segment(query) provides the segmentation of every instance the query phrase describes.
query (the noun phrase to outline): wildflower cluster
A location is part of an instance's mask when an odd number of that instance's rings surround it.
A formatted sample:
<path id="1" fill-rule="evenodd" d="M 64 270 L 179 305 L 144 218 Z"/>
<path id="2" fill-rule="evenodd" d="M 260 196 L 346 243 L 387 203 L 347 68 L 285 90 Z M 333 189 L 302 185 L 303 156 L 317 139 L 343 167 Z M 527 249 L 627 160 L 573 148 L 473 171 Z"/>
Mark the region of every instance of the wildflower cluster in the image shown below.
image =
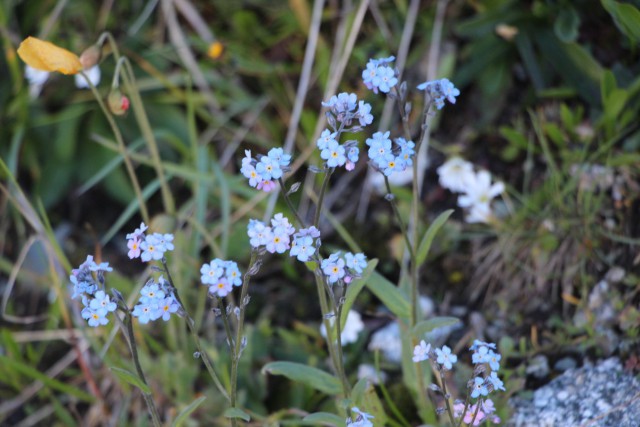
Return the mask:
<path id="1" fill-rule="evenodd" d="M 387 65 L 395 60 L 394 56 L 387 57 L 389 58 L 370 59 L 362 73 L 363 82 L 367 88 L 377 94 L 380 91 L 387 94 L 398 82 L 395 70 Z"/>
<path id="2" fill-rule="evenodd" d="M 163 259 L 165 252 L 174 250 L 174 246 L 173 241 L 175 237 L 171 234 L 154 233 L 146 236 L 145 232 L 148 228 L 143 222 L 134 232 L 126 235 L 127 243 L 129 250 L 128 255 L 130 259 L 139 258 L 144 262 L 148 262 L 154 260 L 158 261 Z"/>
<path id="3" fill-rule="evenodd" d="M 417 89 L 426 91 L 427 93 L 434 102 L 438 110 L 443 109 L 446 100 L 453 104 L 457 103 L 455 98 L 461 93 L 448 79 L 444 78 L 442 79 L 425 82 L 417 86 Z"/>
<path id="4" fill-rule="evenodd" d="M 362 253 L 354 254 L 350 252 L 343 253 L 339 251 L 332 254 L 321 262 L 321 268 L 324 274 L 327 278 L 329 284 L 333 284 L 339 281 L 342 281 L 347 284 L 351 282 L 355 278 L 360 277 L 367 264 L 366 256 Z"/>
<path id="5" fill-rule="evenodd" d="M 390 131 L 384 132 L 379 132 L 374 133 L 371 138 L 366 139 L 366 143 L 369 147 L 368 154 L 374 167 L 381 171 L 385 176 L 389 176 L 393 173 L 403 171 L 413 164 L 414 149 L 415 145 L 412 141 L 407 141 L 403 138 L 395 138 L 393 146 L 389 137 Z"/>
<path id="6" fill-rule="evenodd" d="M 111 312 L 115 311 L 117 306 L 104 291 L 104 273 L 112 271 L 107 262 L 98 264 L 94 261 L 93 256 L 88 255 L 86 260 L 77 269 L 73 269 L 71 273 L 70 280 L 73 285 L 73 290 L 72 299 L 80 297 L 84 307 L 80 315 L 88 321 L 89 326 L 95 327 L 108 324 L 109 321 L 106 316 Z"/>
<path id="7" fill-rule="evenodd" d="M 223 260 L 216 258 L 205 264 L 203 264 L 200 270 L 201 274 L 201 280 L 203 284 L 208 286 L 209 292 L 212 296 L 224 297 L 230 293 L 233 286 L 242 286 L 242 280 L 240 271 L 236 262 Z"/>
<path id="8" fill-rule="evenodd" d="M 355 420 L 350 417 L 346 419 L 346 427 L 373 427 L 373 423 L 368 419 L 373 419 L 374 417 L 368 413 L 361 411 L 358 407 L 353 407 L 351 410 L 357 414 Z"/>
<path id="9" fill-rule="evenodd" d="M 281 213 L 277 213 L 271 220 L 271 227 L 260 221 L 251 218 L 248 225 L 248 234 L 252 248 L 257 249 L 264 247 L 268 252 L 273 253 L 277 252 L 281 254 L 290 249 L 291 237 L 295 232 L 295 228 L 291 224 L 288 219 Z"/>
<path id="10" fill-rule="evenodd" d="M 357 98 L 356 94 L 343 92 L 337 95 L 332 96 L 329 101 L 320 103 L 324 106 L 328 108 L 327 115 L 329 124 L 337 131 L 336 122 L 341 123 L 342 127 L 346 127 L 351 126 L 354 121 L 358 121 L 359 126 L 348 130 L 352 131 L 356 131 L 367 125 L 372 123 L 373 119 L 371 112 L 371 105 Z"/>
<path id="11" fill-rule="evenodd" d="M 276 187 L 275 181 L 281 178 L 288 169 L 291 159 L 291 155 L 285 154 L 282 148 L 272 148 L 267 154 L 267 156 L 257 155 L 256 159 L 252 158 L 250 150 L 245 150 L 245 156 L 242 161 L 241 174 L 249 179 L 249 186 L 268 192 Z"/>
<path id="12" fill-rule="evenodd" d="M 496 409 L 492 400 L 490 399 L 484 399 L 486 400 L 481 400 L 472 405 L 470 405 L 465 409 L 465 403 L 458 401 L 454 403 L 453 410 L 454 417 L 459 419 L 462 418 L 463 423 L 478 426 L 487 421 L 497 424 L 501 424 L 501 419 L 495 413 Z"/>
<path id="13" fill-rule="evenodd" d="M 165 321 L 170 320 L 170 314 L 179 313 L 180 306 L 168 282 L 161 275 L 157 281 L 151 279 L 144 285 L 140 291 L 141 296 L 138 302 L 134 307 L 132 312 L 132 316 L 137 317 L 140 323 L 144 324 L 161 318 Z"/>
<path id="14" fill-rule="evenodd" d="M 504 184 L 501 182 L 491 183 L 492 179 L 491 174 L 487 171 L 482 170 L 475 173 L 472 164 L 458 157 L 453 157 L 446 162 L 437 169 L 440 184 L 444 187 L 454 192 L 462 193 L 458 200 L 458 206 L 469 209 L 466 221 L 470 223 L 474 223 L 479 222 L 488 223 L 493 216 L 491 206 L 492 199 L 504 192 Z"/>
<path id="15" fill-rule="evenodd" d="M 505 390 L 504 385 L 497 373 L 500 368 L 501 355 L 495 351 L 496 345 L 492 343 L 487 343 L 476 339 L 469 349 L 472 353 L 472 362 L 475 366 L 474 373 L 474 378 L 467 383 L 470 398 L 479 400 L 473 405 L 469 405 L 469 399 L 466 403 L 456 402 L 454 406 L 454 417 L 463 418 L 463 422 L 467 424 L 479 425 L 484 421 L 488 420 L 497 424 L 500 423 L 500 418 L 493 414 L 495 409 L 491 400 L 485 398 L 494 390 Z M 457 356 L 451 353 L 451 349 L 446 346 L 431 351 L 431 345 L 422 340 L 414 349 L 413 361 L 417 363 L 427 360 L 435 361 L 435 369 L 440 370 L 450 370 L 457 361 Z M 437 386 L 433 389 L 440 390 Z"/>
<path id="16" fill-rule="evenodd" d="M 320 232 L 316 227 L 312 226 L 308 228 L 299 229 L 293 236 L 293 240 L 291 245 L 290 256 L 295 256 L 300 262 L 306 262 L 310 260 L 316 252 L 321 243 L 320 238 Z"/>

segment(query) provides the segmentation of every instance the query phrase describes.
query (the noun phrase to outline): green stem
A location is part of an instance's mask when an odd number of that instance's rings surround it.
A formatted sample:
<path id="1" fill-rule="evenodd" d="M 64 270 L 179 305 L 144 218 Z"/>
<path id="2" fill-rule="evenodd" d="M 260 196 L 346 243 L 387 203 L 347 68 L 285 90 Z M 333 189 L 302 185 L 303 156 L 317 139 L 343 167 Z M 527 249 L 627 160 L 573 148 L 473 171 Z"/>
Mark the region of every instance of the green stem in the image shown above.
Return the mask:
<path id="1" fill-rule="evenodd" d="M 96 88 L 89 79 L 84 72 L 81 72 L 82 76 L 84 77 L 106 118 L 113 132 L 117 142 L 119 151 L 123 159 L 128 174 L 138 201 L 142 217 L 145 223 L 149 223 L 150 219 L 140 186 L 132 164 L 130 159 L 121 133 L 112 114 L 105 104 Z"/>
<path id="2" fill-rule="evenodd" d="M 175 203 L 167 182 L 162 165 L 157 142 L 144 107 L 136 82 L 132 67 L 129 60 L 123 56 L 126 72 L 122 74 L 124 81 L 125 89 L 131 98 L 131 102 L 136 118 L 148 147 L 160 184 L 164 208 L 166 212 L 172 215 L 175 213 Z"/>
<path id="3" fill-rule="evenodd" d="M 175 214 L 175 206 L 172 194 L 169 190 L 161 164 L 157 143 L 144 108 L 140 94 L 137 88 L 134 74 L 129 60 L 125 57 L 121 57 L 117 44 L 115 40 L 110 32 L 103 32 L 98 39 L 97 45 L 102 46 L 105 41 L 108 41 L 109 45 L 112 50 L 116 64 L 116 68 L 120 71 L 120 63 L 123 62 L 125 66 L 125 72 L 120 73 L 124 80 L 125 90 L 129 93 L 136 118 L 150 151 L 154 166 L 160 183 L 165 211 L 170 214 Z M 114 78 L 114 84 L 117 80 L 117 74 Z"/>
<path id="4" fill-rule="evenodd" d="M 334 295 L 334 305 L 336 309 L 337 314 L 336 321 L 337 347 L 337 358 L 339 362 L 338 366 L 337 366 L 343 389 L 344 396 L 348 399 L 350 396 L 350 388 L 344 367 L 344 361 L 343 356 L 341 334 L 342 330 L 341 325 L 341 321 L 343 304 L 336 300 Z"/>
<path id="5" fill-rule="evenodd" d="M 412 264 L 415 257 L 415 253 L 411 242 L 408 235 L 408 230 L 404 223 L 401 216 L 394 196 L 391 189 L 389 181 L 387 176 L 383 174 L 388 196 L 390 196 L 387 199 L 391 205 L 395 216 L 398 222 L 408 250 L 410 254 L 410 258 L 412 262 Z"/>
<path id="6" fill-rule="evenodd" d="M 318 199 L 317 208 L 315 213 L 313 225 L 317 228 L 319 223 L 322 207 L 324 196 L 328 187 L 329 181 L 331 176 L 335 169 L 336 168 L 330 168 L 326 174 L 322 184 L 321 190 Z"/>
<path id="7" fill-rule="evenodd" d="M 143 384 L 148 385 L 144 373 L 140 364 L 132 323 L 131 313 L 127 309 L 125 312 L 125 321 L 128 338 L 128 342 L 138 377 L 139 377 Z M 159 427 L 162 425 L 159 414 L 155 405 L 152 395 L 141 390 L 144 399 L 147 405 L 154 426 Z"/>
<path id="8" fill-rule="evenodd" d="M 185 306 L 182 301 L 172 279 L 165 259 L 163 257 L 162 262 L 167 279 L 176 299 L 183 311 L 186 322 L 194 340 L 195 345 L 200 356 L 208 372 L 221 394 L 230 402 L 230 398 L 228 392 L 227 392 L 215 371 L 212 363 L 207 353 L 202 347 L 195 324 L 195 322 L 188 313 Z"/>
<path id="9" fill-rule="evenodd" d="M 284 185 L 284 182 L 282 178 L 279 178 L 278 181 L 284 198 L 286 203 L 289 208 L 293 213 L 297 220 L 301 228 L 306 228 L 306 226 L 305 222 L 300 216 L 296 208 L 294 207 L 292 202 L 287 193 L 287 191 Z"/>
<path id="10" fill-rule="evenodd" d="M 250 280 L 251 276 L 256 273 L 252 271 L 255 264 L 258 259 L 258 252 L 252 251 L 251 257 L 247 271 L 244 275 L 240 298 L 238 302 L 238 307 L 240 308 L 240 312 L 237 324 L 236 335 L 232 354 L 231 377 L 231 407 L 236 409 L 237 401 L 237 380 L 239 363 L 242 351 L 243 335 L 243 328 L 246 309 L 245 301 L 247 297 Z M 232 425 L 236 427 L 237 423 L 236 418 L 232 418 Z M 226 312 L 221 315 L 226 316 Z"/>
<path id="11" fill-rule="evenodd" d="M 455 426 L 455 420 L 453 414 L 453 408 L 451 404 L 451 396 L 447 393 L 446 380 L 444 374 L 445 372 L 443 368 L 439 370 L 434 372 L 436 378 L 439 378 L 439 385 L 442 391 L 445 402 L 446 409 L 452 426 Z"/>

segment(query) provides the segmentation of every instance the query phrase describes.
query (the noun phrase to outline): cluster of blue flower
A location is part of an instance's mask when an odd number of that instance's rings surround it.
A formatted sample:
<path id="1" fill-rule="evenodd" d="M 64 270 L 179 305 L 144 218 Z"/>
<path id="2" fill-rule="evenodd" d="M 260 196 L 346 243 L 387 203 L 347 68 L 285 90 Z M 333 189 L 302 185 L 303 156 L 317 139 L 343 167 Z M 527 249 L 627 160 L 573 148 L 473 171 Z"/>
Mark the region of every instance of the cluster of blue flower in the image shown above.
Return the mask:
<path id="1" fill-rule="evenodd" d="M 437 109 L 442 109 L 445 103 L 445 99 L 453 104 L 457 103 L 455 98 L 461 93 L 447 78 L 441 79 L 423 83 L 417 86 L 418 89 L 426 91 L 434 102 Z"/>
<path id="2" fill-rule="evenodd" d="M 111 300 L 104 290 L 105 286 L 104 273 L 113 270 L 107 263 L 95 263 L 92 256 L 88 256 L 86 261 L 76 269 L 72 270 L 70 278 L 73 288 L 72 298 L 82 297 L 84 308 L 81 313 L 82 317 L 87 320 L 90 326 L 95 327 L 108 324 L 107 314 L 117 309 L 117 304 Z M 162 275 L 155 282 L 152 278 L 140 289 L 141 297 L 131 312 L 132 316 L 138 318 L 140 322 L 144 324 L 161 318 L 165 321 L 169 320 L 171 314 L 180 312 L 180 305 L 172 291 L 172 287 Z M 173 235 L 157 233 L 146 235 L 147 226 L 143 223 L 134 232 L 126 235 L 129 259 L 139 258 L 144 262 L 163 260 L 165 252 L 174 250 Z"/>
<path id="3" fill-rule="evenodd" d="M 263 191 L 268 192 L 272 190 L 276 186 L 275 181 L 283 176 L 283 174 L 288 168 L 291 159 L 291 155 L 285 154 L 282 148 L 272 148 L 266 156 L 257 155 L 257 159 L 252 158 L 250 150 L 245 150 L 245 156 L 242 161 L 241 173 L 249 180 L 249 185 Z"/>
<path id="4" fill-rule="evenodd" d="M 171 234 L 154 233 L 149 235 L 145 235 L 145 231 L 149 228 L 142 222 L 140 226 L 132 233 L 126 234 L 127 244 L 129 250 L 128 255 L 130 259 L 139 258 L 144 262 L 148 262 L 152 260 L 160 261 L 164 256 L 165 252 L 174 250 L 174 246 L 173 242 L 174 236 Z"/>
<path id="5" fill-rule="evenodd" d="M 180 306 L 164 277 L 160 276 L 157 281 L 150 279 L 141 289 L 140 294 L 142 295 L 132 311 L 132 316 L 137 317 L 140 323 L 145 324 L 150 321 L 154 321 L 161 318 L 165 321 L 170 320 L 170 315 L 179 311 Z"/>
<path id="6" fill-rule="evenodd" d="M 330 284 L 336 283 L 340 280 L 347 284 L 351 282 L 355 278 L 360 276 L 367 265 L 366 256 L 362 253 L 354 254 L 350 252 L 346 252 L 343 256 L 341 250 L 332 254 L 321 262 L 321 268 L 327 279 Z"/>
<path id="7" fill-rule="evenodd" d="M 201 274 L 201 281 L 204 285 L 208 285 L 209 293 L 214 296 L 223 297 L 229 294 L 234 286 L 241 286 L 242 282 L 241 273 L 236 262 L 232 261 L 222 260 L 217 258 L 212 260 L 208 264 L 203 264 L 200 270 Z"/>
<path id="8" fill-rule="evenodd" d="M 319 230 L 313 226 L 296 230 L 282 213 L 278 213 L 271 220 L 271 225 L 267 225 L 260 220 L 250 219 L 247 230 L 251 246 L 255 249 L 264 248 L 271 253 L 283 253 L 290 249 L 290 256 L 295 256 L 300 262 L 306 262 L 312 259 L 317 252 L 321 244 Z M 355 254 L 348 252 L 343 255 L 340 251 L 330 255 L 327 259 L 321 260 L 321 268 L 327 279 L 328 283 L 333 284 L 341 280 L 346 284 L 350 283 L 354 278 L 360 277 L 367 264 L 366 256 L 361 253 Z"/>
<path id="9" fill-rule="evenodd" d="M 70 280 L 73 285 L 73 290 L 72 299 L 80 297 L 84 307 L 81 312 L 81 316 L 88 321 L 89 326 L 95 327 L 108 324 L 109 321 L 106 316 L 111 312 L 115 311 L 117 306 L 104 291 L 104 273 L 112 271 L 112 268 L 105 262 L 98 264 L 94 261 L 93 256 L 89 255 L 86 260 L 77 269 L 73 269 L 71 273 Z"/>
<path id="10" fill-rule="evenodd" d="M 414 149 L 415 145 L 412 141 L 407 141 L 401 137 L 395 139 L 393 147 L 389 137 L 390 131 L 384 132 L 379 132 L 374 133 L 371 138 L 366 139 L 366 143 L 369 147 L 368 154 L 371 160 L 372 164 L 386 176 L 390 176 L 393 172 L 401 172 L 413 164 Z"/>
<path id="11" fill-rule="evenodd" d="M 398 82 L 395 70 L 387 65 L 395 60 L 394 56 L 387 57 L 389 58 L 370 59 L 362 73 L 363 82 L 367 88 L 377 94 L 380 91 L 387 94 Z"/>
<path id="12" fill-rule="evenodd" d="M 505 390 L 504 384 L 497 374 L 500 368 L 501 355 L 494 351 L 497 346 L 493 343 L 487 343 L 476 339 L 469 349 L 472 353 L 472 363 L 477 366 L 474 371 L 474 378 L 468 382 L 467 386 L 470 390 L 470 398 L 481 399 L 476 405 L 469 406 L 468 402 L 457 401 L 454 406 L 454 413 L 456 417 L 462 417 L 465 423 L 469 424 L 473 420 L 477 421 L 477 425 L 486 420 L 499 424 L 501 420 L 493 413 L 495 409 L 491 400 L 485 398 L 494 390 Z M 457 356 L 452 353 L 450 347 L 444 346 L 431 351 L 431 345 L 422 340 L 414 349 L 413 361 L 417 363 L 426 360 L 435 360 L 437 370 L 450 370 L 457 361 Z"/>

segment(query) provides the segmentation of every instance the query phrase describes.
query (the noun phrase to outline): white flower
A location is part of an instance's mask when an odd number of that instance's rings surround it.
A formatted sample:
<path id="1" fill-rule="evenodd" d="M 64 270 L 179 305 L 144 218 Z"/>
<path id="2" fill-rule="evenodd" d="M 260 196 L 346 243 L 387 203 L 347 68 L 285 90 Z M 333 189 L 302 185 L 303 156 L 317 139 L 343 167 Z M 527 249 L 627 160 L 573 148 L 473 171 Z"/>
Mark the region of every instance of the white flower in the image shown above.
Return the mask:
<path id="1" fill-rule="evenodd" d="M 468 214 L 465 219 L 467 223 L 489 223 L 492 216 L 492 212 L 491 208 L 489 204 L 476 204 L 471 206 L 471 208 Z"/>
<path id="2" fill-rule="evenodd" d="M 377 371 L 373 365 L 367 364 L 359 364 L 357 374 L 358 379 L 366 378 L 374 384 L 378 384 L 386 382 L 387 376 L 384 371 Z"/>
<path id="3" fill-rule="evenodd" d="M 86 70 L 84 72 L 93 85 L 93 86 L 97 86 L 100 82 L 101 78 L 101 73 L 98 64 Z M 76 87 L 80 89 L 89 88 L 88 84 L 84 77 L 79 73 L 75 75 L 75 83 Z"/>
<path id="4" fill-rule="evenodd" d="M 470 163 L 458 157 L 453 157 L 436 169 L 439 176 L 439 182 L 443 187 L 455 192 L 465 192 L 465 183 L 468 178 L 474 175 L 473 170 L 473 165 Z"/>
<path id="5" fill-rule="evenodd" d="M 47 80 L 50 73 L 46 71 L 36 69 L 28 65 L 25 68 L 25 77 L 28 81 L 29 85 L 29 93 L 31 98 L 37 98 L 43 86 Z"/>
<path id="6" fill-rule="evenodd" d="M 354 310 L 350 310 L 347 315 L 347 318 L 345 323 L 344 328 L 341 333 L 341 342 L 342 346 L 351 343 L 356 342 L 358 338 L 359 333 L 364 329 L 364 325 L 360 314 Z M 320 327 L 320 331 L 322 336 L 326 338 L 326 329 L 323 323 Z M 332 317 L 329 321 L 332 327 L 335 323 L 335 317 Z"/>
<path id="7" fill-rule="evenodd" d="M 399 324 L 396 321 L 373 333 L 368 348 L 371 351 L 380 350 L 389 361 L 397 363 L 400 363 L 402 356 L 402 342 L 400 336 Z"/>
<path id="8" fill-rule="evenodd" d="M 492 185 L 490 172 L 485 171 L 481 171 L 476 174 L 469 175 L 465 181 L 464 194 L 458 198 L 458 206 L 465 208 L 470 208 L 476 205 L 489 205 L 492 199 L 504 191 L 504 185 L 502 182 L 498 182 Z"/>
<path id="9" fill-rule="evenodd" d="M 431 344 L 427 344 L 423 339 L 419 344 L 415 346 L 414 351 L 414 355 L 412 361 L 417 363 L 429 359 L 429 353 L 431 349 Z"/>

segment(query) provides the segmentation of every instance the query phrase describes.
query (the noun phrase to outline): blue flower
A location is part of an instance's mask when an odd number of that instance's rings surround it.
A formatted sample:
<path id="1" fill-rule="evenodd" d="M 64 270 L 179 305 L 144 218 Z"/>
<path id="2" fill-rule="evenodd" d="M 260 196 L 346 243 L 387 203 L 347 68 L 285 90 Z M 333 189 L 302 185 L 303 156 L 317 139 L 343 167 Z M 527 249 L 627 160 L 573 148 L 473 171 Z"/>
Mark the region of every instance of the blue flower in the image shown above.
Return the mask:
<path id="1" fill-rule="evenodd" d="M 366 256 L 362 253 L 354 254 L 348 251 L 345 255 L 346 266 L 358 274 L 362 274 L 363 270 L 367 267 L 367 263 Z"/>
<path id="2" fill-rule="evenodd" d="M 468 350 L 473 351 L 483 346 L 492 349 L 496 350 L 496 345 L 497 344 L 484 342 L 476 339 L 470 347 Z"/>
<path id="3" fill-rule="evenodd" d="M 159 316 L 162 320 L 167 321 L 170 319 L 170 315 L 177 312 L 180 308 L 179 304 L 175 298 L 173 294 L 163 299 L 158 301 L 157 308 Z"/>
<path id="4" fill-rule="evenodd" d="M 269 240 L 271 239 L 272 231 L 271 227 L 266 226 L 263 222 L 254 219 L 250 219 L 248 226 L 248 235 L 250 239 L 250 245 L 255 248 L 266 245 Z"/>
<path id="5" fill-rule="evenodd" d="M 475 377 L 474 380 L 472 387 L 471 397 L 473 398 L 477 398 L 481 395 L 486 397 L 489 393 L 489 391 L 485 384 L 485 380 L 483 378 L 479 377 Z"/>
<path id="6" fill-rule="evenodd" d="M 443 349 L 437 348 L 435 350 L 437 358 L 436 362 L 437 361 L 445 370 L 451 370 L 453 365 L 457 362 L 457 356 L 451 353 L 451 349 L 446 345 L 441 348 Z"/>
<path id="7" fill-rule="evenodd" d="M 155 315 L 158 305 L 156 299 L 146 302 L 140 301 L 134 308 L 132 312 L 132 316 L 137 318 L 141 324 L 145 324 L 152 320 L 156 320 L 151 317 Z"/>
<path id="8" fill-rule="evenodd" d="M 212 261 L 208 264 L 203 264 L 200 269 L 201 277 L 201 282 L 204 284 L 212 285 L 224 274 L 224 270 L 223 266 L 218 263 L 218 259 Z"/>
<path id="9" fill-rule="evenodd" d="M 327 165 L 330 167 L 335 167 L 344 165 L 346 163 L 345 148 L 334 140 L 329 142 L 327 146 L 321 153 L 321 158 L 327 161 Z"/>
<path id="10" fill-rule="evenodd" d="M 282 148 L 273 148 L 267 153 L 268 157 L 278 163 L 281 168 L 283 168 L 289 165 L 291 160 L 291 154 L 285 154 Z"/>
<path id="11" fill-rule="evenodd" d="M 506 391 L 504 384 L 499 378 L 496 372 L 491 372 L 491 373 L 487 378 L 487 379 L 491 384 L 494 390 L 499 390 Z"/>
<path id="12" fill-rule="evenodd" d="M 373 423 L 369 419 L 376 418 L 371 415 L 367 413 L 360 410 L 356 407 L 352 407 L 352 411 L 358 414 L 354 421 L 350 416 L 346 421 L 346 427 L 373 427 Z"/>
<path id="13" fill-rule="evenodd" d="M 344 268 L 345 266 L 345 262 L 340 256 L 340 252 L 336 252 L 338 253 L 331 254 L 329 258 L 323 260 L 321 264 L 322 271 L 327 277 L 329 283 L 332 284 L 345 277 L 346 273 Z"/>
<path id="14" fill-rule="evenodd" d="M 337 143 L 336 136 L 337 138 L 337 133 L 332 133 L 327 129 L 325 129 L 321 134 L 316 143 L 317 147 L 321 150 L 325 150 L 329 143 L 333 141 Z"/>
<path id="15" fill-rule="evenodd" d="M 360 99 L 358 106 L 357 117 L 361 126 L 365 126 L 371 124 L 373 121 L 373 116 L 374 115 L 370 114 L 372 108 L 371 105 L 361 100 Z"/>
<path id="16" fill-rule="evenodd" d="M 480 346 L 480 347 L 476 349 L 474 353 L 472 355 L 472 363 L 477 364 L 484 363 L 488 362 L 488 357 L 489 351 L 488 347 L 484 346 Z"/>
<path id="17" fill-rule="evenodd" d="M 221 278 L 213 285 L 209 286 L 209 293 L 214 296 L 223 297 L 229 294 L 232 290 L 232 286 L 230 282 L 225 278 Z"/>
<path id="18" fill-rule="evenodd" d="M 313 245 L 314 241 L 312 237 L 307 235 L 305 236 L 294 236 L 293 241 L 291 247 L 290 256 L 296 256 L 297 259 L 302 262 L 307 262 L 314 255 L 316 251 L 316 247 Z"/>
<path id="19" fill-rule="evenodd" d="M 487 356 L 487 361 L 492 371 L 499 371 L 500 367 L 501 354 L 500 356 L 500 354 L 490 350 Z"/>
<path id="20" fill-rule="evenodd" d="M 225 261 L 225 276 L 229 282 L 233 286 L 240 286 L 242 283 L 241 273 L 236 262 L 232 261 Z"/>
<path id="21" fill-rule="evenodd" d="M 161 241 L 157 236 L 155 232 L 153 235 L 147 235 L 144 241 L 140 245 L 140 249 L 143 251 L 140 257 L 143 262 L 147 262 L 153 260 L 161 260 L 164 255 L 164 248 Z"/>
<path id="22" fill-rule="evenodd" d="M 104 308 L 94 309 L 90 307 L 86 307 L 81 311 L 81 316 L 88 321 L 89 326 L 93 327 L 97 327 L 103 325 L 109 324 L 109 320 L 105 317 L 109 312 Z"/>
<path id="23" fill-rule="evenodd" d="M 376 93 L 380 91 L 387 93 L 396 85 L 398 81 L 394 70 L 385 64 L 391 63 L 396 58 L 392 56 L 387 58 L 374 59 L 370 59 L 362 73 L 363 82 L 367 88 Z"/>
<path id="24" fill-rule="evenodd" d="M 425 82 L 417 86 L 417 89 L 426 91 L 430 97 L 435 103 L 437 109 L 441 109 L 444 105 L 445 99 L 453 104 L 457 103 L 455 98 L 461 93 L 448 79 L 444 78 L 442 79 Z"/>
<path id="25" fill-rule="evenodd" d="M 103 291 L 97 291 L 94 296 L 94 298 L 90 301 L 89 308 L 94 311 L 105 310 L 108 314 L 108 312 L 112 312 L 116 310 L 117 306 L 115 302 L 110 301 L 110 297 Z"/>

